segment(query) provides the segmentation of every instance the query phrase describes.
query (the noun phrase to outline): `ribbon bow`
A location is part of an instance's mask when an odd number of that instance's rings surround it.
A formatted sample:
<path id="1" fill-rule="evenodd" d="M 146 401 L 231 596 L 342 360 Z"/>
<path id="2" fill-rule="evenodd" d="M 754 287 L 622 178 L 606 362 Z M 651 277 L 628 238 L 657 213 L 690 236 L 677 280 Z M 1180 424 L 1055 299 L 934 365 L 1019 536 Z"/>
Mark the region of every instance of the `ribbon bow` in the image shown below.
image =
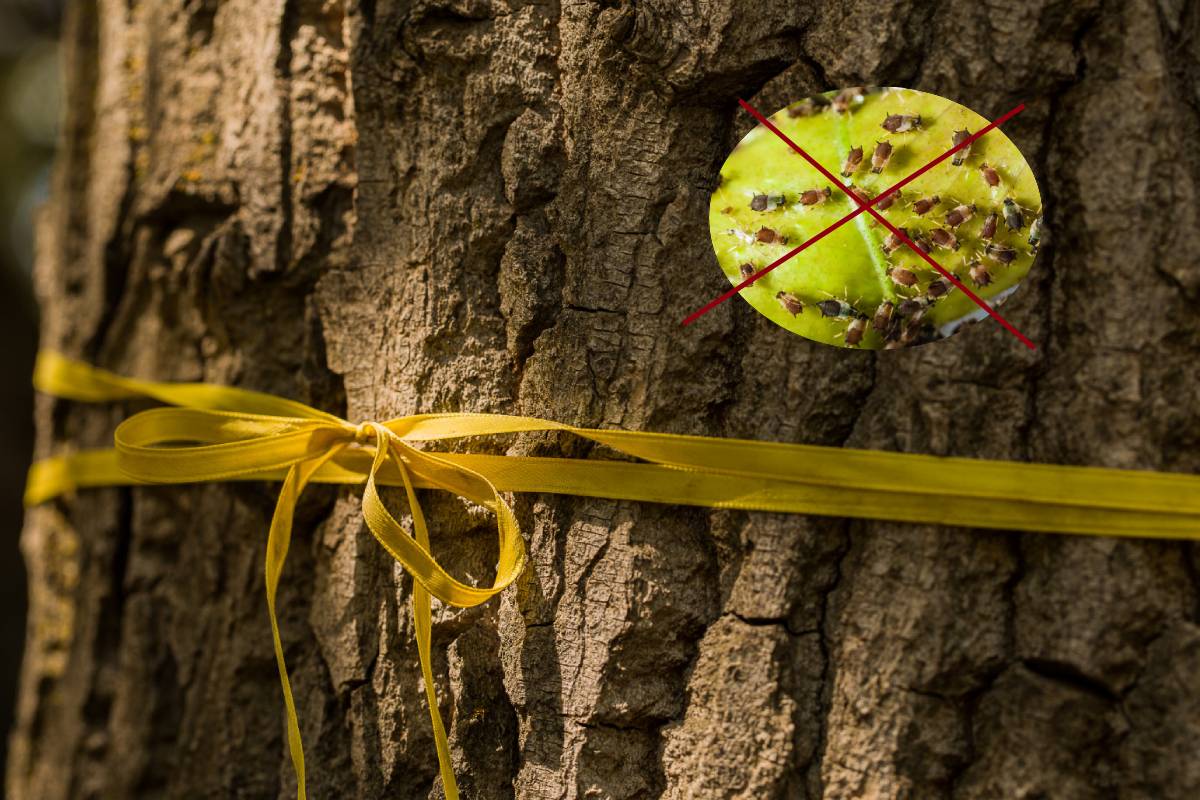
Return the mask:
<path id="1" fill-rule="evenodd" d="M 528 491 L 667 503 L 1036 531 L 1200 540 L 1200 477 L 1178 474 L 980 460 L 744 440 L 582 428 L 529 417 L 494 414 L 424 414 L 356 424 L 297 402 L 249 390 L 199 383 L 162 383 L 126 378 L 44 351 L 35 366 L 34 386 L 50 394 L 87 403 L 146 397 L 177 407 L 142 411 L 117 426 L 114 449 L 84 451 L 35 462 L 29 474 L 25 499 L 30 506 L 81 487 L 241 480 L 283 480 L 268 536 L 265 575 L 268 608 L 287 717 L 288 740 L 301 800 L 306 797 L 303 750 L 276 617 L 276 591 L 290 542 L 295 505 L 310 482 L 364 484 L 361 512 L 373 536 L 414 578 L 412 603 L 419 655 L 445 793 L 450 800 L 458 797 L 445 731 L 438 708 L 431 667 L 431 596 L 457 608 L 482 604 L 516 580 L 526 557 L 517 522 L 501 491 Z M 417 487 L 444 489 L 489 509 L 497 517 L 499 555 L 494 582 L 484 589 L 453 578 L 431 554 L 427 526 L 415 493 Z M 414 443 L 534 431 L 567 431 L 643 462 L 432 452 L 413 447 Z M 409 536 L 386 508 L 377 493 L 379 484 L 405 487 L 415 534 Z"/>

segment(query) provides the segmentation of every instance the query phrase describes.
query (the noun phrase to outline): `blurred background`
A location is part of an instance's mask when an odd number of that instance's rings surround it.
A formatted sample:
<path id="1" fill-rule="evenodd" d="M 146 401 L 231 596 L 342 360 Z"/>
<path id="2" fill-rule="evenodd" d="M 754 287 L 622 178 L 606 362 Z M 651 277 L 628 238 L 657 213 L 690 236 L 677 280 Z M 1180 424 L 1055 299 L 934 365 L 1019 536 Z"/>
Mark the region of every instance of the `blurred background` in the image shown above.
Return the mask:
<path id="1" fill-rule="evenodd" d="M 7 738 L 11 725 L 24 638 L 26 591 L 24 569 L 18 546 L 22 520 L 21 496 L 32 445 L 32 393 L 29 380 L 36 346 L 36 313 L 31 288 L 34 216 L 46 197 L 60 111 L 59 65 L 56 45 L 64 0 L 0 0 L 0 388 L 0 629 L 0 787 L 7 758 Z"/>

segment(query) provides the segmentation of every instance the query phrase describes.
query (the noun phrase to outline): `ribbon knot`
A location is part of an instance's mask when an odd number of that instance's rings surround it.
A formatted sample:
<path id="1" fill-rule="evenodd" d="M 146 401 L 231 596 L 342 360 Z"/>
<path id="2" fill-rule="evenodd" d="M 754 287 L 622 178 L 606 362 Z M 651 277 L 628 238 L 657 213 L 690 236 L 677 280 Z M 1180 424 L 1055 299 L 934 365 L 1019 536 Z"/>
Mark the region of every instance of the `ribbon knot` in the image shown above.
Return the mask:
<path id="1" fill-rule="evenodd" d="M 375 431 L 373 428 L 374 423 L 367 421 L 360 423 L 354 427 L 354 439 L 357 444 L 364 445 L 368 444 L 371 439 L 375 437 Z"/>

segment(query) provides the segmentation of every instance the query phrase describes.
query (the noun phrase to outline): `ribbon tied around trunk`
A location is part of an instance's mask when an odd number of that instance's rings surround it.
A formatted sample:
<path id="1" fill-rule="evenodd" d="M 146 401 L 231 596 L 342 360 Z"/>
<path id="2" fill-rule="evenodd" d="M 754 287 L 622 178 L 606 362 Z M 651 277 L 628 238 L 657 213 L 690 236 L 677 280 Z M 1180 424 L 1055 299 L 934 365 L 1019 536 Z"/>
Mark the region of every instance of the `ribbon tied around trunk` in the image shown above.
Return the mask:
<path id="1" fill-rule="evenodd" d="M 1192 540 L 1200 538 L 1200 477 L 1182 474 L 956 458 L 822 446 L 577 427 L 531 417 L 472 413 L 422 414 L 356 424 L 295 401 L 243 389 L 200 383 L 164 383 L 127 378 L 43 351 L 35 368 L 34 385 L 47 394 L 88 403 L 150 397 L 171 406 L 142 411 L 121 422 L 114 434 L 115 447 L 50 457 L 33 463 L 25 488 L 28 506 L 86 487 L 250 480 L 283 481 L 267 537 L 265 585 L 275 653 L 286 707 L 288 742 L 301 800 L 306 797 L 303 748 L 277 621 L 276 593 L 290 543 L 295 506 L 305 487 L 312 482 L 363 485 L 361 510 L 372 535 L 414 579 L 412 605 L 419 658 L 445 793 L 452 800 L 458 796 L 445 729 L 439 712 L 431 664 L 431 596 L 457 608 L 482 604 L 516 580 L 525 565 L 525 550 L 516 518 L 501 492 L 542 492 L 637 501 L 1019 530 Z M 453 577 L 431 553 L 428 529 L 415 489 L 436 487 L 489 509 L 496 516 L 499 546 L 495 577 L 489 587 L 472 586 Z M 580 459 L 427 451 L 414 444 L 536 431 L 566 431 L 638 460 Z M 404 487 L 414 530 L 410 535 L 389 512 L 379 496 L 379 485 Z"/>

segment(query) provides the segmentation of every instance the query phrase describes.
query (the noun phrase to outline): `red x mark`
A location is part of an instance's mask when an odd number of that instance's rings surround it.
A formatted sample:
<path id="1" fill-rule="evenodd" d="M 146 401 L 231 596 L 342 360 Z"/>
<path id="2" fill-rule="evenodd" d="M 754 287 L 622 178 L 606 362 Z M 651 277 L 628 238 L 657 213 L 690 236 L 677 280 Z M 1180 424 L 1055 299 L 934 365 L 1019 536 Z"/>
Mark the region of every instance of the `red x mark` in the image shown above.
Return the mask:
<path id="1" fill-rule="evenodd" d="M 762 124 L 778 136 L 856 203 L 856 209 L 764 268 L 744 280 L 722 295 L 691 314 L 682 323 L 686 326 L 805 249 L 865 211 L 872 215 L 910 248 L 1031 349 L 1037 349 L 1032 342 L 948 271 L 943 268 L 909 238 L 873 208 L 875 203 L 904 186 L 944 160 L 1023 110 L 1024 104 L 1019 105 L 968 138 L 884 191 L 868 202 L 864 202 L 836 177 L 795 143 L 752 106 L 739 98 L 739 103 Z"/>

